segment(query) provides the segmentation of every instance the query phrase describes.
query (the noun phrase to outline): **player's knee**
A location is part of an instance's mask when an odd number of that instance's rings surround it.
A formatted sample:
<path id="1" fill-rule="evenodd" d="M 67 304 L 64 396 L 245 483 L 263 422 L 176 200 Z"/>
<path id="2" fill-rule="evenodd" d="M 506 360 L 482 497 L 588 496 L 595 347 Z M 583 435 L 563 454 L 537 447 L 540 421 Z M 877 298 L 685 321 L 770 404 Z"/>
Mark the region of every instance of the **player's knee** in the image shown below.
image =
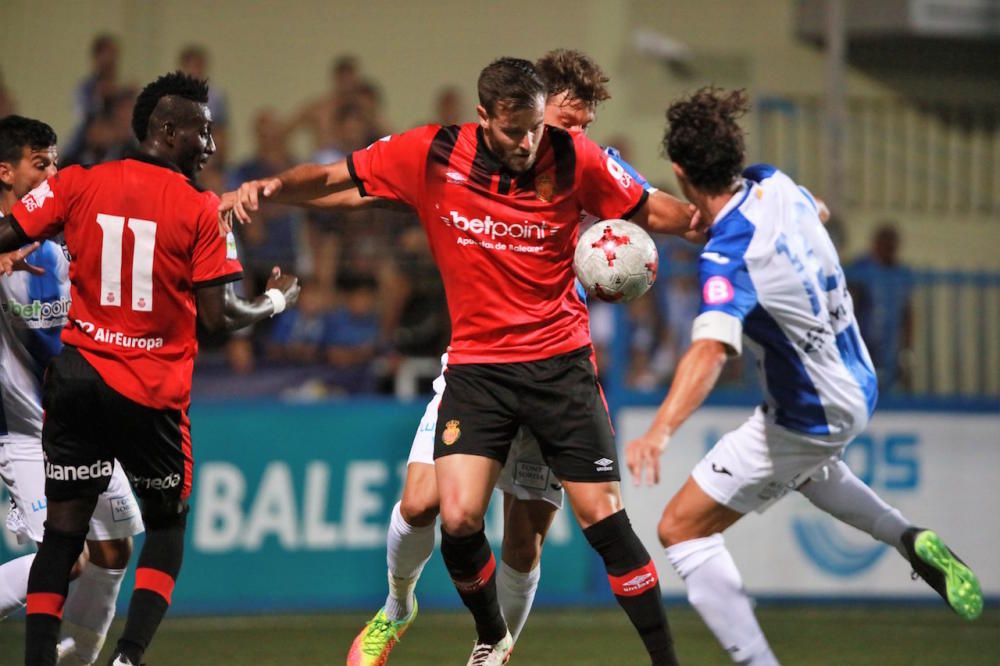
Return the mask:
<path id="1" fill-rule="evenodd" d="M 474 534 L 483 528 L 483 515 L 478 515 L 473 511 L 467 510 L 461 507 L 453 507 L 449 508 L 441 506 L 441 521 L 442 529 L 450 535 L 455 537 L 468 536 Z"/>
<path id="2" fill-rule="evenodd" d="M 186 501 L 179 498 L 161 498 L 157 497 L 142 500 L 142 515 L 145 526 L 149 530 L 185 528 L 189 506 Z"/>
<path id="3" fill-rule="evenodd" d="M 664 512 L 658 525 L 657 532 L 660 543 L 665 548 L 692 538 L 686 534 L 688 530 L 680 513 L 671 504 Z"/>
<path id="4" fill-rule="evenodd" d="M 410 525 L 416 527 L 425 527 L 433 524 L 437 517 L 439 510 L 437 498 L 428 494 L 422 495 L 413 493 L 404 495 L 400 502 L 400 513 L 405 521 Z"/>
<path id="5" fill-rule="evenodd" d="M 130 536 L 125 538 L 106 540 L 94 542 L 88 542 L 91 563 L 105 569 L 123 569 L 127 567 L 133 551 L 133 541 Z"/>
<path id="6" fill-rule="evenodd" d="M 542 547 L 542 540 L 540 535 L 505 534 L 502 549 L 502 556 L 503 562 L 516 571 L 523 573 L 529 572 L 537 566 L 540 560 Z"/>

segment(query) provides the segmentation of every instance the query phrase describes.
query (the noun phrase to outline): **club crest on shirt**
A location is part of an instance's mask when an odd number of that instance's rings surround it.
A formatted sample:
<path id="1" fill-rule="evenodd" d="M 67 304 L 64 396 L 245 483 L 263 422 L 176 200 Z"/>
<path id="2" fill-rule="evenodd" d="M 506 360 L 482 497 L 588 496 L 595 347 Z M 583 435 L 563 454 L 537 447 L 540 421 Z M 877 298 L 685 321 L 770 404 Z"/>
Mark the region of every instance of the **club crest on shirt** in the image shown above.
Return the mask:
<path id="1" fill-rule="evenodd" d="M 555 189 L 554 179 L 550 173 L 544 173 L 537 176 L 534 183 L 537 197 L 540 201 L 548 202 L 552 201 Z"/>
<path id="2" fill-rule="evenodd" d="M 445 425 L 442 435 L 442 441 L 445 446 L 451 446 L 461 437 L 460 420 L 449 420 Z"/>

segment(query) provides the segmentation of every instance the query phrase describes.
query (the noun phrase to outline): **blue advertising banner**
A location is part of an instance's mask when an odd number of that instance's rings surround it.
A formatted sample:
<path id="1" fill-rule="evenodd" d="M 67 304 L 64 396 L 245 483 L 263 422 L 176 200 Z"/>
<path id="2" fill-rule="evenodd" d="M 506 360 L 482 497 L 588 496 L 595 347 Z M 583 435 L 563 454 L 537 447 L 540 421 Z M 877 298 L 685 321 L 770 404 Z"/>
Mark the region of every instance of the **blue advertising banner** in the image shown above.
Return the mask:
<path id="1" fill-rule="evenodd" d="M 191 410 L 195 473 L 184 566 L 174 594 L 172 613 L 256 612 L 319 609 L 376 609 L 384 600 L 386 592 L 385 537 L 391 509 L 400 496 L 410 444 L 425 405 L 384 402 L 301 404 L 265 402 L 197 405 Z M 560 511 L 546 544 L 539 603 L 586 603 L 595 559 L 568 511 Z M 456 607 L 461 604 L 436 551 L 421 579 L 417 594 L 423 607 Z M 487 531 L 498 557 L 502 533 L 501 497 L 497 493 L 487 520 Z M 0 561 L 26 551 L 7 534 L 0 545 Z"/>

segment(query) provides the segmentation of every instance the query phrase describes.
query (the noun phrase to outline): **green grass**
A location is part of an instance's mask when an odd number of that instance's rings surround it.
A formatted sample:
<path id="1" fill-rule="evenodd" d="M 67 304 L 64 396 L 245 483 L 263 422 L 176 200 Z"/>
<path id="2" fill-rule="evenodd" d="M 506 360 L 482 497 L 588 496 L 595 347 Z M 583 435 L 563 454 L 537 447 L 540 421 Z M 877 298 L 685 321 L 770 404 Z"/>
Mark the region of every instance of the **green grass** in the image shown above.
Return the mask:
<path id="1" fill-rule="evenodd" d="M 967 623 L 945 609 L 785 607 L 760 609 L 759 618 L 778 657 L 787 665 L 952 665 L 971 666 L 1000 664 L 1000 614 L 989 608 L 977 622 Z M 355 614 L 221 618 L 170 618 L 164 623 L 147 658 L 150 666 L 245 665 L 341 665 L 355 633 L 368 617 Z M 639 641 L 620 610 L 537 611 L 531 617 L 510 664 L 571 664 L 575 666 L 618 666 L 647 663 Z M 390 663 L 399 666 L 464 664 L 472 644 L 472 620 L 464 613 L 427 613 L 421 615 L 394 653 Z M 723 665 L 730 663 L 698 617 L 688 609 L 671 609 L 669 615 L 682 664 Z M 0 624 L 0 665 L 22 664 L 23 622 L 10 621 Z M 117 624 L 112 635 L 122 628 Z"/>

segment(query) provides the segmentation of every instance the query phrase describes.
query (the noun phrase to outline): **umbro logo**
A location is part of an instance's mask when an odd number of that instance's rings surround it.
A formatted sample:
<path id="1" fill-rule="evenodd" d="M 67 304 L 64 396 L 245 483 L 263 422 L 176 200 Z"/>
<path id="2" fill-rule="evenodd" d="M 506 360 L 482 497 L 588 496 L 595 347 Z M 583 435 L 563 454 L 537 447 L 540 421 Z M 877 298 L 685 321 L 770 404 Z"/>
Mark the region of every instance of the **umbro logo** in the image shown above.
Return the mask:
<path id="1" fill-rule="evenodd" d="M 728 475 L 732 477 L 733 475 L 727 468 L 719 466 L 713 462 L 711 467 L 713 472 L 721 474 Z"/>
<path id="2" fill-rule="evenodd" d="M 467 178 L 462 174 L 454 170 L 448 170 L 445 175 L 447 183 L 456 184 L 462 184 L 466 182 Z"/>
<path id="3" fill-rule="evenodd" d="M 654 574 L 650 573 L 642 573 L 625 582 L 623 585 L 623 591 L 627 594 L 636 592 L 655 583 L 656 582 Z"/>
<path id="4" fill-rule="evenodd" d="M 597 471 L 612 471 L 614 461 L 606 458 L 602 458 L 593 462 L 595 463 Z"/>

